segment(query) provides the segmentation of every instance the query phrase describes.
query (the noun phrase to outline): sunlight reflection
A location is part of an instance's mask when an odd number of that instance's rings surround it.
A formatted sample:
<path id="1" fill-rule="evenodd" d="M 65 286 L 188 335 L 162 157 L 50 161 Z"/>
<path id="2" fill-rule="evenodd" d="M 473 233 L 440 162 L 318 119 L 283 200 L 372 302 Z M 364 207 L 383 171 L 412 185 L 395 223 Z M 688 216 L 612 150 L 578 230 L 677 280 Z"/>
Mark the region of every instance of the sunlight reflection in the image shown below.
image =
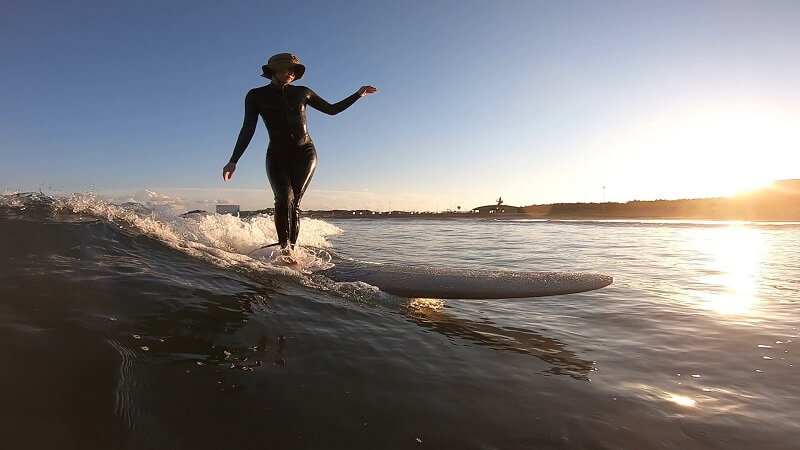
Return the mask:
<path id="1" fill-rule="evenodd" d="M 667 394 L 663 397 L 667 400 L 682 406 L 691 407 L 695 407 L 697 403 L 695 400 L 689 397 L 681 395 L 669 393 L 664 393 Z"/>
<path id="2" fill-rule="evenodd" d="M 408 306 L 412 309 L 418 311 L 432 311 L 436 312 L 441 311 L 444 307 L 444 301 L 440 299 L 432 298 L 412 298 L 409 302 Z"/>
<path id="3" fill-rule="evenodd" d="M 700 404 L 697 400 L 689 396 L 666 391 L 656 387 L 645 384 L 633 384 L 627 386 L 636 391 L 644 392 L 645 397 L 653 401 L 667 401 L 673 404 L 688 408 L 699 408 Z"/>
<path id="4" fill-rule="evenodd" d="M 757 302 L 758 276 L 761 269 L 763 250 L 763 237 L 759 230 L 742 226 L 735 226 L 729 228 L 713 230 L 713 235 L 696 240 L 696 249 L 710 257 L 708 269 L 716 274 L 702 277 L 701 281 L 706 284 L 719 287 L 722 292 L 709 290 L 701 293 L 702 306 L 722 314 L 748 314 Z"/>

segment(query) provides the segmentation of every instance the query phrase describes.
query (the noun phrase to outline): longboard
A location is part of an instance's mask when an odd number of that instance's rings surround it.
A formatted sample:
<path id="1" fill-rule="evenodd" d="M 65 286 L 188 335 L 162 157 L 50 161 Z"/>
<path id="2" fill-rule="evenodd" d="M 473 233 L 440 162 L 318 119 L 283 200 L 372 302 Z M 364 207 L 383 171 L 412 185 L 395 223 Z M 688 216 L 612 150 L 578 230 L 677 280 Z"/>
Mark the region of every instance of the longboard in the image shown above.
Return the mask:
<path id="1" fill-rule="evenodd" d="M 576 293 L 594 290 L 610 285 L 614 280 L 611 276 L 593 273 L 573 272 L 536 272 L 460 269 L 364 263 L 336 258 L 334 267 L 316 272 L 335 281 L 344 282 L 361 281 L 377 287 L 381 290 L 390 294 L 412 298 L 467 299 L 500 299 L 538 297 Z"/>

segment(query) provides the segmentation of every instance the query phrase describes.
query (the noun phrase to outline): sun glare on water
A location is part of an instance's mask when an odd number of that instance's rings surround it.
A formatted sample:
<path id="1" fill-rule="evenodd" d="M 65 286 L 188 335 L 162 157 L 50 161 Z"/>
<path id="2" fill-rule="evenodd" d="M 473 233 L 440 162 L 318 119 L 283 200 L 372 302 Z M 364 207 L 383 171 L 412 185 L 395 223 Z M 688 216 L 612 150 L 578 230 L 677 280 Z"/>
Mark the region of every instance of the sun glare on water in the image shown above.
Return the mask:
<path id="1" fill-rule="evenodd" d="M 648 399 L 660 402 L 666 401 L 683 408 L 696 408 L 700 406 L 700 403 L 695 399 L 686 395 L 670 392 L 648 384 L 628 384 L 623 386 L 628 388 L 633 392 L 638 393 Z"/>
<path id="2" fill-rule="evenodd" d="M 688 407 L 695 407 L 698 403 L 693 399 L 684 395 L 674 394 L 666 394 L 665 399 L 674 403 L 681 406 Z"/>
<path id="3" fill-rule="evenodd" d="M 759 230 L 738 226 L 723 229 L 703 230 L 714 234 L 701 236 L 695 242 L 696 250 L 709 257 L 707 272 L 712 274 L 702 276 L 701 281 L 709 287 L 701 293 L 702 306 L 721 314 L 730 315 L 744 315 L 752 312 L 754 305 L 759 301 L 758 290 L 758 279 L 763 261 L 763 238 Z"/>

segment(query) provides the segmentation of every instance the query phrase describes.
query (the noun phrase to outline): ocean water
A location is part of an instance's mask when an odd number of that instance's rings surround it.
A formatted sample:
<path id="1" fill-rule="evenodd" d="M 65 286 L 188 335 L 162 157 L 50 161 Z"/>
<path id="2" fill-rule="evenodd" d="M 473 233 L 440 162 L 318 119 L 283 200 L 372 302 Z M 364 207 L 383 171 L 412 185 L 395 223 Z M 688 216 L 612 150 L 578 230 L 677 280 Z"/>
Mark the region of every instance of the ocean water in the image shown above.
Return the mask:
<path id="1" fill-rule="evenodd" d="M 113 205 L 86 194 L 55 199 L 38 193 L 0 196 L 0 443 L 7 449 L 202 449 L 237 448 L 357 449 L 718 448 L 797 449 L 800 430 L 798 303 L 800 296 L 800 224 L 658 221 L 320 220 L 302 219 L 301 244 L 308 248 L 299 270 L 248 256 L 252 250 L 276 240 L 270 217 L 237 218 L 212 214 L 182 216 L 137 204 Z M 533 299 L 487 300 L 404 299 L 388 295 L 362 283 L 334 283 L 312 272 L 329 264 L 328 253 L 368 261 L 475 268 L 604 272 L 616 278 L 611 286 L 593 292 Z"/>

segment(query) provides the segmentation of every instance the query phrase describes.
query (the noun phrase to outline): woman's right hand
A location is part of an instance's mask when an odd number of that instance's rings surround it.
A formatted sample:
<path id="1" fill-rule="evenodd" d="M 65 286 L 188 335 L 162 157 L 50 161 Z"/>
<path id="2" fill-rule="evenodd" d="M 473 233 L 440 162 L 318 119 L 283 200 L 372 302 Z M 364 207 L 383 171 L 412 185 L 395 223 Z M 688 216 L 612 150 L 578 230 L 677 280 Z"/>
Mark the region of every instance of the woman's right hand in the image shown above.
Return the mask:
<path id="1" fill-rule="evenodd" d="M 236 164 L 231 162 L 230 162 L 224 166 L 223 171 L 223 180 L 226 182 L 230 180 L 236 168 Z"/>
<path id="2" fill-rule="evenodd" d="M 376 88 L 370 85 L 365 85 L 367 86 L 363 86 L 356 92 L 360 95 L 359 96 L 363 97 L 363 96 L 377 92 Z"/>

